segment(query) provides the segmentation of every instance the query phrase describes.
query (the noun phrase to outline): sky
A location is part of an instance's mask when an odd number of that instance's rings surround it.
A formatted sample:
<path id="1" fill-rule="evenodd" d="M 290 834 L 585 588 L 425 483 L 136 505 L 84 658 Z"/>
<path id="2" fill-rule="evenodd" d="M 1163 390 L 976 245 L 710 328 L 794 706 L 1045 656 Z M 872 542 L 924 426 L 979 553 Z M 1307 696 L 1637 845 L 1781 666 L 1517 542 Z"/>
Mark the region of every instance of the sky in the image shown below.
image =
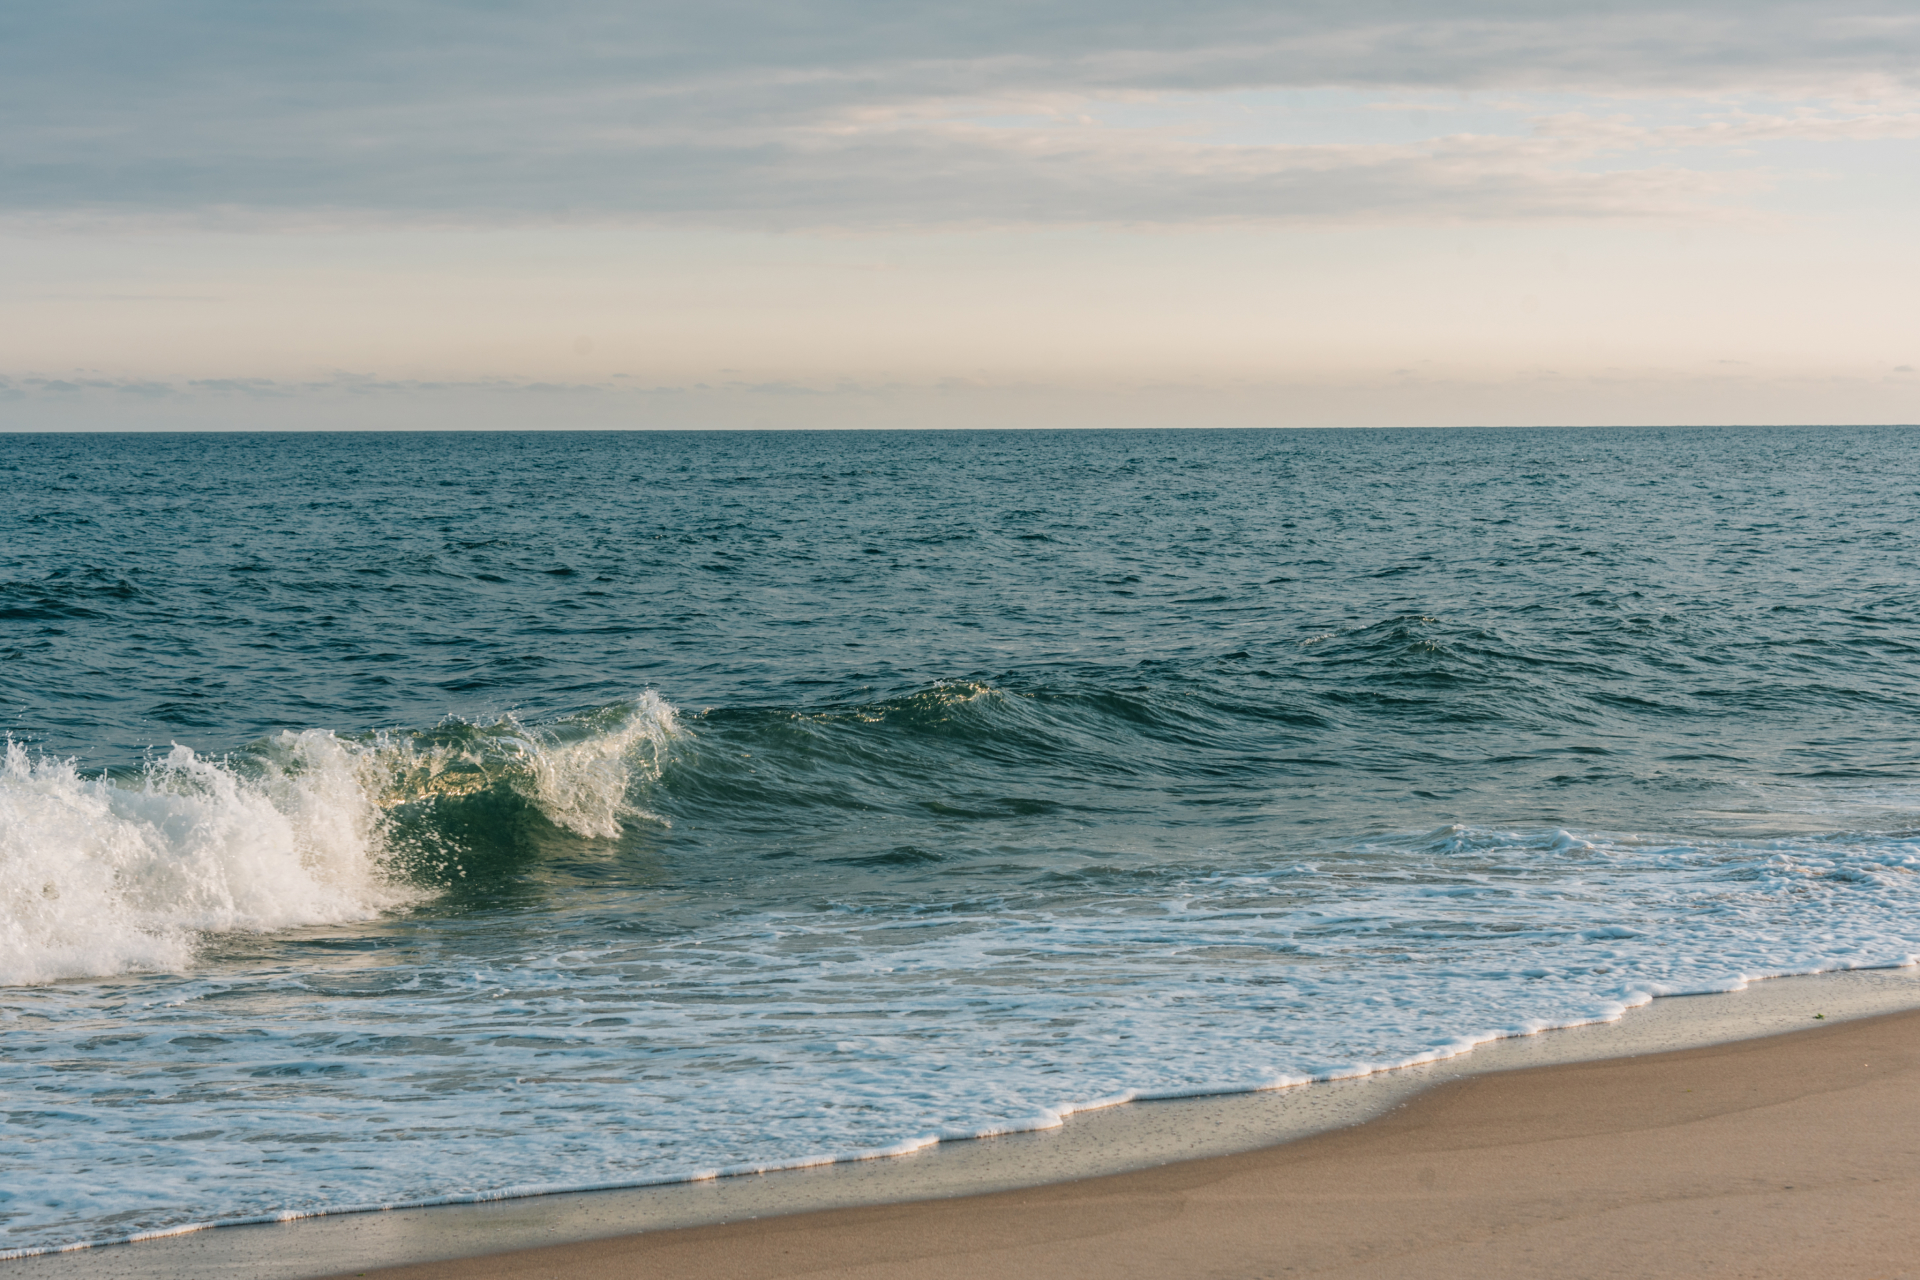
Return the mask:
<path id="1" fill-rule="evenodd" d="M 597 0 L 75 0 L 0 13 L 0 430 L 1351 426 L 1920 422 L 1920 3 L 1803 2 L 1112 0 L 713 0 L 700 4 Z"/>

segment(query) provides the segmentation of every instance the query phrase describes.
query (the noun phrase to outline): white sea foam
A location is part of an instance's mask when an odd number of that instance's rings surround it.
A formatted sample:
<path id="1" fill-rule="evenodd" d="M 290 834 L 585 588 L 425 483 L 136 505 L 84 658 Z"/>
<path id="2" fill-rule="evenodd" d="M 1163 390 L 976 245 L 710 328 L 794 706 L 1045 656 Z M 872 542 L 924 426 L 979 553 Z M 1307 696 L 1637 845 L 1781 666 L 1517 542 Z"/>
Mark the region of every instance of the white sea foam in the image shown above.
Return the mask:
<path id="1" fill-rule="evenodd" d="M 644 816 L 628 799 L 637 770 L 654 774 L 676 726 L 673 708 L 652 694 L 587 716 L 530 728 L 508 719 L 480 728 L 461 724 L 463 748 L 425 747 L 389 734 L 352 742 L 321 729 L 282 733 L 251 748 L 239 762 L 208 759 L 178 744 L 133 782 L 83 776 L 71 761 L 39 756 L 9 740 L 0 771 L 0 986 L 187 967 L 203 935 L 365 920 L 421 895 L 391 873 L 385 816 L 391 804 L 433 793 L 434 788 L 396 785 L 417 774 L 428 780 L 468 777 L 513 788 L 556 825 L 594 838 L 618 835 L 622 818 Z"/>
<path id="2" fill-rule="evenodd" d="M 178 745 L 132 786 L 80 775 L 69 761 L 33 757 L 17 743 L 8 743 L 0 786 L 0 983 L 20 984 L 141 969 L 174 969 L 189 963 L 196 935 L 207 931 L 262 930 L 366 918 L 400 899 L 380 867 L 376 807 L 369 801 L 355 754 L 329 733 L 284 733 L 269 746 L 280 769 L 254 780 Z"/>

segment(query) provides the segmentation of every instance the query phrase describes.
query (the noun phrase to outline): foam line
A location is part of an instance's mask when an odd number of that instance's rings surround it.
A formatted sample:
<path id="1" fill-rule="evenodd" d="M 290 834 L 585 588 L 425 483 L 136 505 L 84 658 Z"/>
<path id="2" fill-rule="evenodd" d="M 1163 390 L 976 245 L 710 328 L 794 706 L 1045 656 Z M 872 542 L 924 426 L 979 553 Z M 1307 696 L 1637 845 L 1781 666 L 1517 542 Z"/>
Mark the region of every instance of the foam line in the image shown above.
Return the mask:
<path id="1" fill-rule="evenodd" d="M 1091 1101 L 1042 1109 L 1031 1121 L 920 1135 L 879 1147 L 815 1154 L 779 1161 L 739 1163 L 665 1177 L 596 1182 L 526 1184 L 479 1192 L 345 1205 L 310 1211 L 284 1211 L 178 1225 L 116 1237 L 0 1251 L 2 1261 L 177 1237 L 218 1228 L 259 1225 L 607 1191 L 634 1191 L 906 1157 L 945 1145 L 1059 1129 L 1072 1117 L 1134 1104 L 1234 1097 L 1288 1090 L 1310 1085 L 1357 1081 L 1470 1057 L 1478 1049 L 1555 1032 L 1620 1023 L 1630 1011 L 1648 1008 L 1655 1000 L 1678 996 L 1726 996 L 1775 979 L 1920 968 L 1920 955 L 1910 955 L 1895 963 L 1756 975 L 1697 991 L 1643 992 L 1592 1017 L 1554 1022 L 1534 1020 L 1512 1028 L 1463 1037 L 1445 1047 L 1389 1063 L 1350 1066 L 1307 1075 L 1277 1076 L 1267 1082 L 1236 1089 L 1214 1088 L 1127 1092 Z M 1858 1015 L 1884 1011 L 1864 1002 Z M 1834 1007 L 1844 1011 L 1848 1003 L 1841 998 Z M 1580 1060 L 1577 1050 L 1562 1060 Z M 1686 1040 L 1659 1048 L 1682 1047 Z"/>

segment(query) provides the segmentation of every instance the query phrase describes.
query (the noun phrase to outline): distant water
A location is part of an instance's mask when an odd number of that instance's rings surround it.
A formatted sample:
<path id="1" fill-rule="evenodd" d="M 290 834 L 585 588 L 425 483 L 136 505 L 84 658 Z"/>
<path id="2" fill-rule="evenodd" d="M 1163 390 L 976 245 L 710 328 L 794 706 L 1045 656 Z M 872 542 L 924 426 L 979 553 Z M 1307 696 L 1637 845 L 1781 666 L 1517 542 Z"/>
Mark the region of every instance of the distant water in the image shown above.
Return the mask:
<path id="1" fill-rule="evenodd" d="M 1719 989 L 1748 976 L 1912 960 L 1920 930 L 1920 430 L 1700 430 L 0 437 L 0 984 L 0 1250 L 109 1239 L 190 1223 L 543 1187 L 631 1184 L 1033 1126 L 1101 1099 L 1249 1087 L 1406 1061 L 1495 1034 L 1609 1015 L 1653 992 Z"/>

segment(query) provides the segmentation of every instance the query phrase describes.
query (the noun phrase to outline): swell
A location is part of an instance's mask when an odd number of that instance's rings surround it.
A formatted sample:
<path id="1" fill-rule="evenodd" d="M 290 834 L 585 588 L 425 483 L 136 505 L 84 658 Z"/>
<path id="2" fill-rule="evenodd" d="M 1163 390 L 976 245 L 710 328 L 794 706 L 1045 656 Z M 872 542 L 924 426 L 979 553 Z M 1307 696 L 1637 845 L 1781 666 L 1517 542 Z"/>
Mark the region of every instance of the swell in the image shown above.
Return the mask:
<path id="1" fill-rule="evenodd" d="M 184 967 L 206 935 L 361 920 L 516 875 L 568 842 L 604 842 L 684 817 L 702 828 L 706 862 L 720 875 L 725 851 L 751 858 L 806 856 L 854 875 L 926 874 L 972 849 L 990 854 L 1000 837 L 956 835 L 969 827 L 1028 828 L 1027 841 L 1104 856 L 1150 837 L 1256 854 L 1485 815 L 1529 825 L 1682 829 L 1666 819 L 1712 792 L 1767 779 L 1766 761 L 1701 751 L 1666 710 L 1608 707 L 1609 680 L 1489 631 L 1407 616 L 1299 642 L 1194 657 L 926 685 L 886 697 L 803 706 L 720 707 L 684 718 L 655 692 L 534 723 L 513 715 L 343 736 L 324 729 L 284 732 L 214 760 L 181 745 L 136 773 L 93 777 L 10 742 L 0 781 L 0 984 Z M 1364 814 L 1366 825 L 1335 830 L 1325 813 Z"/>

